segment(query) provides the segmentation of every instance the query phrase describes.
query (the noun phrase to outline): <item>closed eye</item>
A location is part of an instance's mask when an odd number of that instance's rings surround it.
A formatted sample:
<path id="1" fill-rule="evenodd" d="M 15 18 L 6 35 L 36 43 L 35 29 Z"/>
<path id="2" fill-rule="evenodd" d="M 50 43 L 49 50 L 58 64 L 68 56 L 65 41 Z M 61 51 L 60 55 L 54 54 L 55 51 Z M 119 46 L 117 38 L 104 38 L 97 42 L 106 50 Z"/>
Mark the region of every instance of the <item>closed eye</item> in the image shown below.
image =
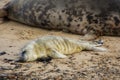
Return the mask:
<path id="1" fill-rule="evenodd" d="M 27 51 L 26 50 L 21 53 L 23 57 L 24 55 Z"/>

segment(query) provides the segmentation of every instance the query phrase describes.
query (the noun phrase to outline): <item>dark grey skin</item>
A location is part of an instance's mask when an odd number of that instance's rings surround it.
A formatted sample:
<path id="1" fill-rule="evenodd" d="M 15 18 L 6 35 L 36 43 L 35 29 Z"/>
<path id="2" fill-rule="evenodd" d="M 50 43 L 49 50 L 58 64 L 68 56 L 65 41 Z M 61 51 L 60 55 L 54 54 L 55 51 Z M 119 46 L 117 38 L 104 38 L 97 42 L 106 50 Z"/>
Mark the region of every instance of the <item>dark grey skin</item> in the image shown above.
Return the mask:
<path id="1" fill-rule="evenodd" d="M 83 35 L 88 34 L 114 36 L 120 36 L 120 0 L 13 0 L 5 6 L 0 12 L 0 17 L 5 17 L 6 15 L 9 19 L 17 21 L 25 24 L 42 28 L 46 29 L 57 30 L 61 30 L 77 34 Z M 5 15 L 1 15 L 1 11 L 2 11 L 6 13 Z"/>

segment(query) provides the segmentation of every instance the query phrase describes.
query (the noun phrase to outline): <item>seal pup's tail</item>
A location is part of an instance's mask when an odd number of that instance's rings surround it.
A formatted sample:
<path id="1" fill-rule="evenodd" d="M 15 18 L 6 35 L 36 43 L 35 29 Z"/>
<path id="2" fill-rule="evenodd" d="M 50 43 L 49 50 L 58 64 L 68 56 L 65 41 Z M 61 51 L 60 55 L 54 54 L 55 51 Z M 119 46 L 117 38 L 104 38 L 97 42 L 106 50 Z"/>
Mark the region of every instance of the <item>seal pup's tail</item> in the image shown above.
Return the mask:
<path id="1" fill-rule="evenodd" d="M 93 51 L 106 52 L 107 50 L 107 49 L 103 47 L 100 47 L 104 44 L 103 43 L 97 42 L 85 41 L 83 41 L 79 40 L 79 43 L 82 47 L 83 45 L 84 50 L 89 50 Z"/>

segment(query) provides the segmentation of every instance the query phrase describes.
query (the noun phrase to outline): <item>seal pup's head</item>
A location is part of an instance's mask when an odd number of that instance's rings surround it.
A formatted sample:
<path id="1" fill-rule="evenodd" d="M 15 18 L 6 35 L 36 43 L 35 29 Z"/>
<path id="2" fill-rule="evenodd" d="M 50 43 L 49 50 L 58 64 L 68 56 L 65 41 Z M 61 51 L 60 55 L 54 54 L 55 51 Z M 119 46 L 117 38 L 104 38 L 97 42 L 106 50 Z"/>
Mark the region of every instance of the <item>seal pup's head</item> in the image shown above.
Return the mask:
<path id="1" fill-rule="evenodd" d="M 20 53 L 20 57 L 19 61 L 21 62 L 32 61 L 36 60 L 38 57 L 38 53 L 37 53 L 35 48 L 38 48 L 36 47 L 36 43 L 37 42 L 33 41 L 23 47 Z"/>

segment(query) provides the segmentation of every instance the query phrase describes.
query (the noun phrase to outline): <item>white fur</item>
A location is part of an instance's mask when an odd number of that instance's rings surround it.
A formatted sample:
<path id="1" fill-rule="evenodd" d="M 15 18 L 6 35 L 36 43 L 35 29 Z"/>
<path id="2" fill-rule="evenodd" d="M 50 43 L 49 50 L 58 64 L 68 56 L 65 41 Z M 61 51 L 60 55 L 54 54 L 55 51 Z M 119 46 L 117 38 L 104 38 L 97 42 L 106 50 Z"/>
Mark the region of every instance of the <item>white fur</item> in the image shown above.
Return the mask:
<path id="1" fill-rule="evenodd" d="M 88 41 L 80 41 L 68 38 L 55 36 L 46 36 L 35 40 L 31 42 L 22 49 L 22 52 L 25 51 L 27 52 L 22 56 L 25 61 L 33 61 L 39 58 L 42 58 L 50 56 L 50 57 L 55 58 L 66 58 L 67 56 L 65 55 L 70 54 L 71 54 L 79 52 L 82 50 L 86 50 L 101 51 L 107 51 L 107 49 L 100 47 L 99 46 L 98 48 L 99 44 L 95 44 Z"/>

